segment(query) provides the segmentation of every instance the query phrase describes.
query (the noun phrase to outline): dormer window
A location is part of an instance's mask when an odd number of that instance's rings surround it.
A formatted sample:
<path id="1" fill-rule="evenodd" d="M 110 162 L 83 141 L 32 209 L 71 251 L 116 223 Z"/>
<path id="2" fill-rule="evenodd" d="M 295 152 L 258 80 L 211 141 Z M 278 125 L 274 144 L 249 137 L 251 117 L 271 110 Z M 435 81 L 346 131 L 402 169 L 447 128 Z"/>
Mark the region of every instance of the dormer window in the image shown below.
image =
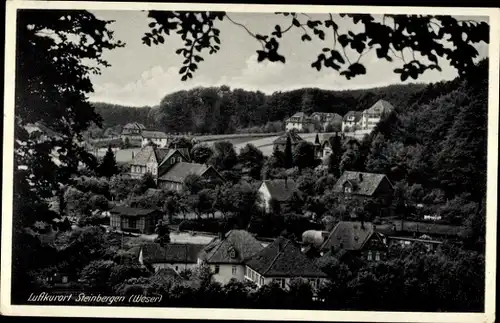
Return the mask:
<path id="1" fill-rule="evenodd" d="M 352 193 L 352 187 L 350 186 L 345 186 L 344 188 L 344 192 L 347 193 Z"/>

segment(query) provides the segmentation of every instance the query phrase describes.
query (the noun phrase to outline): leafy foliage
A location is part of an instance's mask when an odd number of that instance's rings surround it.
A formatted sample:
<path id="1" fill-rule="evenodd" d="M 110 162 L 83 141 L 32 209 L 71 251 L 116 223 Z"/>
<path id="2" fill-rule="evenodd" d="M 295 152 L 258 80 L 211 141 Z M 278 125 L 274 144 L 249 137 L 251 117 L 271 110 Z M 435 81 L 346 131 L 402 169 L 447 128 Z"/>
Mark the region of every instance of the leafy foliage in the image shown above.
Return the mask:
<path id="1" fill-rule="evenodd" d="M 277 25 L 273 27 L 273 31 L 266 35 L 254 33 L 243 24 L 234 21 L 227 12 L 167 12 L 149 11 L 149 17 L 153 20 L 150 24 L 151 31 L 145 34 L 142 41 L 147 45 L 164 43 L 163 34 L 169 36 L 174 32 L 184 40 L 184 47 L 177 49 L 176 54 L 184 56 L 183 66 L 179 70 L 183 81 L 192 78 L 192 73 L 198 69 L 197 63 L 203 61 L 202 52 L 216 53 L 220 48 L 220 30 L 216 28 L 218 22 L 225 20 L 243 29 L 262 46 L 256 51 L 258 62 L 266 61 L 286 63 L 286 58 L 280 52 L 280 40 L 284 34 L 298 27 L 302 32 L 301 41 L 312 41 L 313 37 L 317 40 L 334 46 L 324 47 L 311 66 L 319 71 L 324 67 L 333 69 L 348 80 L 359 75 L 367 74 L 367 67 L 361 63 L 362 57 L 375 48 L 377 57 L 391 62 L 397 59 L 403 63 L 393 71 L 404 81 L 410 77 L 415 80 L 427 70 L 441 70 L 439 58 L 447 60 L 461 75 L 465 75 L 474 65 L 473 59 L 479 54 L 473 45 L 482 42 L 489 43 L 489 25 L 485 22 L 479 22 L 468 20 L 463 21 L 450 16 L 397 15 L 387 14 L 380 18 L 367 14 L 342 14 L 334 18 L 333 14 L 327 14 L 323 19 L 314 19 L 307 14 L 291 13 L 275 13 L 289 18 L 289 24 L 285 26 Z M 364 27 L 357 33 L 350 30 L 344 33 L 339 29 L 338 20 L 350 20 L 355 24 L 361 23 Z M 443 40 L 448 41 L 451 46 L 444 46 Z M 354 54 L 348 55 L 345 49 L 350 49 Z M 412 59 L 407 59 L 404 54 L 411 55 Z M 333 35 L 333 40 L 326 36 Z"/>

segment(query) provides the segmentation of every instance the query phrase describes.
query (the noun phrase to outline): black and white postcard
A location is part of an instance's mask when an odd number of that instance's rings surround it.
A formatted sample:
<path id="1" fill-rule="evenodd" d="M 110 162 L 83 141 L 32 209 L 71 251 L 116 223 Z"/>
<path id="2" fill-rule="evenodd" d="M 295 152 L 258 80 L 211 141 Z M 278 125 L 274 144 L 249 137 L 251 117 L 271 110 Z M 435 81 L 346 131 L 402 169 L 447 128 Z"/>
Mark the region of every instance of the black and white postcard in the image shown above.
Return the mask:
<path id="1" fill-rule="evenodd" d="M 104 317 L 407 322 L 493 322 L 495 317 L 499 51 L 500 13 L 497 9 L 475 8 L 190 4 L 48 1 L 8 1 L 7 6 L 3 152 L 1 313 L 7 315 Z"/>

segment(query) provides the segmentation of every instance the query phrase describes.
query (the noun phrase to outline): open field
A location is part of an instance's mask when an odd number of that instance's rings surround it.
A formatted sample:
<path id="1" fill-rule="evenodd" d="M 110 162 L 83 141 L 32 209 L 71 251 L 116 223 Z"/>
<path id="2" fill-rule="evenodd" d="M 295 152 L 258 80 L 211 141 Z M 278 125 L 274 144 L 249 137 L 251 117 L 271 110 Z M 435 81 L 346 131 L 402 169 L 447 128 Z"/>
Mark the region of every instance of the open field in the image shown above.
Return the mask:
<path id="1" fill-rule="evenodd" d="M 269 133 L 267 134 L 242 134 L 220 135 L 215 135 L 196 137 L 200 140 L 210 145 L 217 141 L 225 140 L 233 143 L 234 146 L 237 153 L 247 144 L 252 144 L 263 152 L 264 156 L 270 156 L 273 151 L 273 143 L 280 135 L 273 133 Z M 129 163 L 132 159 L 132 151 L 135 155 L 142 148 L 130 148 L 128 149 L 122 149 L 115 152 L 116 159 L 118 163 Z M 301 133 L 300 135 L 305 141 L 314 142 L 317 133 Z M 363 134 L 360 135 L 356 134 L 346 134 L 347 136 L 351 136 L 361 141 Z M 105 153 L 105 150 L 100 150 L 97 155 L 99 157 L 103 157 Z M 321 133 L 320 137 L 331 134 L 334 133 Z"/>

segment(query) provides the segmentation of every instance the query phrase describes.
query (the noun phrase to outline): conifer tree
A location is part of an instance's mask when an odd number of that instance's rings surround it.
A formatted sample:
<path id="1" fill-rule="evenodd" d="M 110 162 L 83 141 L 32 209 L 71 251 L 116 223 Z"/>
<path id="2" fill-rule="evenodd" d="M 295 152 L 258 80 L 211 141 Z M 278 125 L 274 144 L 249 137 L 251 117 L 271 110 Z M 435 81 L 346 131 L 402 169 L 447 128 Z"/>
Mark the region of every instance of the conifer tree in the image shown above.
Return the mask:
<path id="1" fill-rule="evenodd" d="M 108 146 L 108 149 L 100 165 L 99 166 L 98 172 L 101 176 L 108 177 L 108 178 L 113 176 L 114 175 L 119 173 L 119 170 L 116 161 L 114 153 L 112 150 L 111 146 Z"/>
<path id="2" fill-rule="evenodd" d="M 293 167 L 293 156 L 291 138 L 289 133 L 287 136 L 286 144 L 284 154 L 285 169 L 286 168 L 288 169 Z"/>

